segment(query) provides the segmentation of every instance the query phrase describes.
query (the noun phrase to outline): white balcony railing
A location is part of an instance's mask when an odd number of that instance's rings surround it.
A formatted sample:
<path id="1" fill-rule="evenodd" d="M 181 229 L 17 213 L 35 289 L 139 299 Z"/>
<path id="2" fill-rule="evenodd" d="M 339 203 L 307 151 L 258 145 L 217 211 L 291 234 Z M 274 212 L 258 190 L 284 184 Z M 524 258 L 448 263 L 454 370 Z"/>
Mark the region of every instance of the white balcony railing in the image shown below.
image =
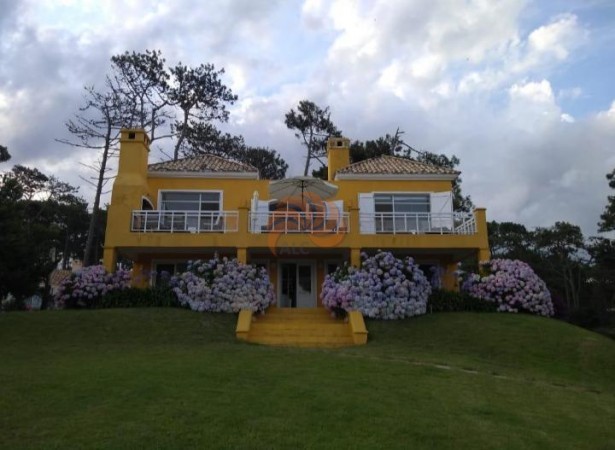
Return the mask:
<path id="1" fill-rule="evenodd" d="M 370 214 L 364 213 L 360 213 L 361 234 L 401 234 L 405 233 L 412 234 L 472 234 L 476 233 L 476 226 L 474 214 L 470 213 L 465 213 L 455 212 L 453 213 L 376 213 Z"/>
<path id="2" fill-rule="evenodd" d="M 280 211 L 271 211 L 269 212 L 250 212 L 249 216 L 250 224 L 250 231 L 253 233 L 281 233 L 285 234 L 298 233 L 349 233 L 349 217 L 348 213 L 330 213 L 308 212 Z"/>
<path id="3" fill-rule="evenodd" d="M 146 210 L 134 210 L 132 213 L 131 231 L 138 232 L 190 233 L 207 233 L 216 232 L 221 233 L 238 232 L 238 211 L 208 211 L 204 212 L 194 211 L 168 211 Z"/>

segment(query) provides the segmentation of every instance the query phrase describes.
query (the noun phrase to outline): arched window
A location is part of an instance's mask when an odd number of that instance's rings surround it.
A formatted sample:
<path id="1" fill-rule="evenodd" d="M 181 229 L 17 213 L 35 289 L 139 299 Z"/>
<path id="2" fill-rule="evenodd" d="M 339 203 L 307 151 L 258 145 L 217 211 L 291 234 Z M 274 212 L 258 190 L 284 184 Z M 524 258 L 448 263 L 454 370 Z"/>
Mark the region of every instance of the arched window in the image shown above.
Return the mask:
<path id="1" fill-rule="evenodd" d="M 153 210 L 154 208 L 152 203 L 147 197 L 143 196 L 142 199 L 142 210 Z"/>

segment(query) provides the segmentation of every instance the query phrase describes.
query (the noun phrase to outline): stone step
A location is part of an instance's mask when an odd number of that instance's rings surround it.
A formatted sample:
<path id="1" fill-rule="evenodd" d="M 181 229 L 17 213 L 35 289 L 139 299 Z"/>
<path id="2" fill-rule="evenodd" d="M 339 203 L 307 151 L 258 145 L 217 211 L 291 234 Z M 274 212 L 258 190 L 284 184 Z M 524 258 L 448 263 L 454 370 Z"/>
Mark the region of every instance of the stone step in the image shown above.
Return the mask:
<path id="1" fill-rule="evenodd" d="M 307 347 L 341 347 L 355 345 L 351 336 L 330 338 L 319 336 L 272 336 L 266 335 L 264 336 L 256 336 L 248 338 L 248 342 L 274 346 Z"/>
<path id="2" fill-rule="evenodd" d="M 263 324 L 257 325 L 253 324 L 250 330 L 249 336 L 261 336 L 265 335 L 272 336 L 280 336 L 284 335 L 291 336 L 327 336 L 331 337 L 336 336 L 351 336 L 349 326 L 343 326 L 334 325 L 324 326 L 316 326 L 312 324 L 296 324 L 294 327 L 287 324 Z"/>
<path id="3" fill-rule="evenodd" d="M 272 307 L 267 309 L 264 315 L 273 315 L 296 316 L 309 316 L 328 315 L 330 314 L 328 310 L 324 308 L 280 308 Z"/>
<path id="4" fill-rule="evenodd" d="M 339 321 L 328 316 L 299 317 L 293 316 L 286 317 L 284 316 L 258 316 L 253 319 L 253 323 L 300 323 L 307 322 L 312 323 L 327 324 L 331 323 L 332 324 L 338 323 L 341 324 L 345 323 L 341 320 Z"/>
<path id="5" fill-rule="evenodd" d="M 286 321 L 290 322 L 299 321 L 307 321 L 324 323 L 331 322 L 335 322 L 335 320 L 327 310 L 322 310 L 318 310 L 304 311 L 305 310 L 293 311 L 285 311 L 269 310 L 263 314 L 255 315 L 253 318 L 255 322 L 263 322 Z"/>
<path id="6" fill-rule="evenodd" d="M 243 338 L 250 342 L 268 345 L 306 347 L 336 347 L 356 345 L 350 323 L 332 317 L 329 311 L 324 308 L 269 308 L 265 313 L 253 316 L 246 316 L 246 322 L 242 322 L 237 328 L 245 330 L 245 334 Z"/>

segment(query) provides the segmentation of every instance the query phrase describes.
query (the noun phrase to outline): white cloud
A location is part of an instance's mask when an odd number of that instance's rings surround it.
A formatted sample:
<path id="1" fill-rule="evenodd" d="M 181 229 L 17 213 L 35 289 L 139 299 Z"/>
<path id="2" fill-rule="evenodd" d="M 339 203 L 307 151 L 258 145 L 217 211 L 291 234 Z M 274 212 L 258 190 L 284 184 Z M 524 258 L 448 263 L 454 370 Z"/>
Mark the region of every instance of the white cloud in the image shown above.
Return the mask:
<path id="1" fill-rule="evenodd" d="M 560 89 L 558 93 L 558 99 L 574 99 L 572 100 L 579 98 L 583 95 L 583 89 L 577 86 L 572 88 L 566 89 Z"/>
<path id="2" fill-rule="evenodd" d="M 324 25 L 324 21 L 323 17 L 325 12 L 327 8 L 327 2 L 324 0 L 307 0 L 303 2 L 301 14 L 304 23 L 308 28 L 319 29 Z"/>
<path id="3" fill-rule="evenodd" d="M 566 14 L 559 17 L 553 22 L 547 25 L 542 26 L 533 31 L 528 38 L 528 42 L 530 53 L 538 55 L 552 55 L 559 60 L 563 60 L 567 58 L 570 52 L 570 48 L 575 46 L 582 34 L 581 34 L 577 24 L 577 16 L 570 14 Z"/>
<path id="4" fill-rule="evenodd" d="M 521 221 L 531 226 L 552 224 L 556 220 L 569 220 L 592 232 L 606 201 L 605 163 L 615 166 L 610 145 L 615 139 L 615 102 L 602 113 L 579 113 L 571 106 L 588 91 L 583 79 L 562 79 L 562 73 L 577 60 L 580 46 L 591 44 L 585 22 L 573 14 L 534 16 L 530 27 L 526 18 L 541 7 L 538 3 L 527 10 L 525 0 L 467 1 L 462 8 L 456 0 L 375 0 L 370 2 L 309 0 L 298 2 L 236 0 L 217 3 L 142 1 L 74 2 L 34 1 L 8 2 L 7 15 L 0 18 L 0 137 L 14 156 L 13 162 L 34 164 L 78 184 L 82 155 L 53 141 L 64 135 L 63 124 L 81 103 L 81 85 L 101 81 L 113 53 L 159 47 L 171 64 L 181 60 L 188 64 L 211 62 L 226 69 L 225 81 L 240 97 L 223 129 L 244 135 L 249 144 L 276 148 L 291 165 L 291 174 L 302 173 L 302 146 L 284 124 L 284 114 L 304 97 L 331 108 L 333 119 L 351 139 L 371 139 L 402 128 L 405 140 L 414 147 L 460 156 L 464 190 L 481 206 L 487 206 L 489 219 Z"/>
<path id="5" fill-rule="evenodd" d="M 554 95 L 549 81 L 543 79 L 541 82 L 529 82 L 522 84 L 515 84 L 510 88 L 509 93 L 512 99 L 515 100 L 529 101 L 535 103 L 542 103 L 552 105 L 554 101 Z"/>
<path id="6" fill-rule="evenodd" d="M 611 120 L 611 121 L 615 122 L 615 99 L 611 104 L 609 109 L 608 110 L 599 112 L 598 117 L 601 119 Z"/>

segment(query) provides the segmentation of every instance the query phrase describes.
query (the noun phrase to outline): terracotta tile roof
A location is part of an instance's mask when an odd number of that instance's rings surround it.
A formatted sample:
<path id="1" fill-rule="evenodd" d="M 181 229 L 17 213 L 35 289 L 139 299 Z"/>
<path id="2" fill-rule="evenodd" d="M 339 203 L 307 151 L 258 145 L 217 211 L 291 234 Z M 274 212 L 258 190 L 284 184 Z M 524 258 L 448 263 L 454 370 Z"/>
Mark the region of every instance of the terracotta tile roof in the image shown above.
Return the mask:
<path id="1" fill-rule="evenodd" d="M 226 159 L 212 154 L 202 155 L 175 160 L 152 164 L 147 167 L 150 172 L 259 172 L 254 166 L 247 164 Z"/>
<path id="2" fill-rule="evenodd" d="M 386 175 L 390 174 L 399 175 L 412 175 L 416 174 L 427 175 L 460 175 L 459 171 L 424 163 L 411 159 L 387 155 L 384 155 L 379 157 L 367 159 L 356 163 L 351 164 L 337 171 L 336 174 L 367 174 L 372 175 L 379 174 Z"/>

